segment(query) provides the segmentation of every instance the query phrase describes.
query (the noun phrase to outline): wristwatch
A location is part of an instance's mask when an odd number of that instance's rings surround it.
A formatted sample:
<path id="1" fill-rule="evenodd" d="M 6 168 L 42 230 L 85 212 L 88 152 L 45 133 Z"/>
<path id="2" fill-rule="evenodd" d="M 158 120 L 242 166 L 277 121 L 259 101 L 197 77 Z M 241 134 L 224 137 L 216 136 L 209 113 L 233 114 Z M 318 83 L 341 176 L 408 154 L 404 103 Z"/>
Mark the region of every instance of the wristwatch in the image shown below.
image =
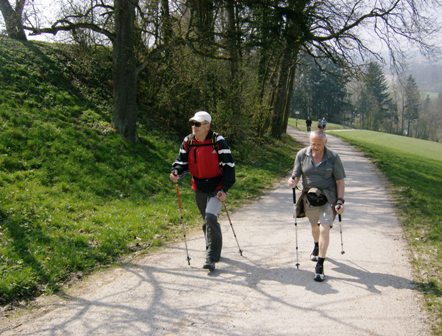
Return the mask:
<path id="1" fill-rule="evenodd" d="M 345 203 L 345 199 L 341 198 L 337 198 L 337 203 L 341 203 L 343 205 Z"/>

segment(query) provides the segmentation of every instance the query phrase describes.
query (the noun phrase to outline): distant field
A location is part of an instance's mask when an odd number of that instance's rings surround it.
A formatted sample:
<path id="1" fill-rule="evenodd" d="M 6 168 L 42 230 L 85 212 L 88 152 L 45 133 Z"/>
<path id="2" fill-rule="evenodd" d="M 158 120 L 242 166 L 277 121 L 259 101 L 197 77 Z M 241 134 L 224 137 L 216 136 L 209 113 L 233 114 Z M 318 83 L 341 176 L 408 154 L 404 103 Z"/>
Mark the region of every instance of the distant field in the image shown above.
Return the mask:
<path id="1" fill-rule="evenodd" d="M 425 158 L 442 161 L 442 143 L 439 143 L 431 141 L 412 138 L 379 132 L 364 130 L 334 130 L 329 132 L 340 136 L 341 137 L 364 142 L 367 144 L 380 145 L 401 152 L 414 155 L 421 156 Z"/>

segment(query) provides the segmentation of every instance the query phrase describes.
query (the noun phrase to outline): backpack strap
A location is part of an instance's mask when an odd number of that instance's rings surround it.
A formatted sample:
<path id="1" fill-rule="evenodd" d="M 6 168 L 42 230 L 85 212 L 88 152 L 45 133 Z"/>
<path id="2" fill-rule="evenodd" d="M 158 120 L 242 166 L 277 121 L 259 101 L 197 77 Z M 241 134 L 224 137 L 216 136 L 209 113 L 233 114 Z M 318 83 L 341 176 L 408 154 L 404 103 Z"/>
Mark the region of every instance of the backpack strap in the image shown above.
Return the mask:
<path id="1" fill-rule="evenodd" d="M 218 133 L 214 132 L 212 134 L 212 143 L 214 150 L 216 150 L 218 153 L 218 146 L 217 141 Z"/>
<path id="2" fill-rule="evenodd" d="M 212 131 L 211 143 L 203 144 L 194 144 L 194 140 L 195 138 L 194 134 L 190 134 L 187 138 L 187 150 L 189 151 L 191 147 L 209 146 L 213 146 L 214 150 L 216 150 L 218 153 L 218 146 L 217 141 L 218 133 Z"/>
<path id="3" fill-rule="evenodd" d="M 194 134 L 191 134 L 187 136 L 187 151 L 189 151 L 191 146 L 193 145 L 193 141 L 195 137 Z"/>

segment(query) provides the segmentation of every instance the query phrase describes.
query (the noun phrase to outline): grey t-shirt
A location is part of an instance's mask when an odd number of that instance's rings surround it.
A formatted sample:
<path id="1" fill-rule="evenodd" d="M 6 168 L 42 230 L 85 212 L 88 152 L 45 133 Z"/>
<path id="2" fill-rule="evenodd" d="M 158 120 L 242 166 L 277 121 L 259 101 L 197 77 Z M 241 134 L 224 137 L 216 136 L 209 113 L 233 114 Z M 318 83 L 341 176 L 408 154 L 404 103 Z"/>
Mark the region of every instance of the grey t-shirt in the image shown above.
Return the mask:
<path id="1" fill-rule="evenodd" d="M 334 204 L 336 201 L 336 180 L 340 180 L 346 177 L 344 168 L 341 160 L 338 154 L 325 146 L 323 161 L 317 166 L 314 165 L 311 153 L 311 147 L 309 146 L 298 151 L 294 164 L 293 177 L 302 177 L 303 189 L 307 190 L 314 187 L 322 190 L 326 195 L 330 203 Z"/>

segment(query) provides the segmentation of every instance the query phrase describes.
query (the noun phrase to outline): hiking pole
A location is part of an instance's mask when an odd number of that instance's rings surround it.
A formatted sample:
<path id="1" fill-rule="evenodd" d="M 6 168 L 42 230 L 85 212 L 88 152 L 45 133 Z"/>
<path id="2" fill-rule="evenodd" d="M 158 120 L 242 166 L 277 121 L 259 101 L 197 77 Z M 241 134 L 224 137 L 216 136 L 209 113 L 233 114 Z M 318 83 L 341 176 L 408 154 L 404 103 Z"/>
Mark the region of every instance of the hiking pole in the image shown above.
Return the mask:
<path id="1" fill-rule="evenodd" d="M 187 244 L 186 233 L 186 231 L 183 219 L 183 212 L 180 193 L 178 183 L 176 183 L 175 186 L 178 204 L 178 207 L 180 215 L 180 223 L 182 227 L 186 252 L 188 265 L 190 265 L 190 261 L 191 259 L 189 256 Z"/>
<path id="2" fill-rule="evenodd" d="M 238 242 L 236 234 L 233 227 L 232 222 L 229 215 L 225 202 L 222 204 L 224 204 L 224 208 L 226 212 L 231 228 L 239 250 L 240 255 L 242 256 L 242 251 Z"/>
<path id="3" fill-rule="evenodd" d="M 292 189 L 293 193 L 293 198 L 294 208 L 294 212 L 295 224 L 294 222 L 295 228 L 295 233 L 296 251 L 296 265 L 297 269 L 299 269 L 299 265 L 298 246 L 298 240 L 297 223 L 296 204 L 296 188 L 294 188 Z"/>
<path id="4" fill-rule="evenodd" d="M 342 218 L 340 213 L 338 216 L 340 228 L 340 232 L 341 248 L 341 254 L 342 256 L 345 252 L 343 248 L 343 244 L 342 227 L 342 222 L 341 224 Z"/>

